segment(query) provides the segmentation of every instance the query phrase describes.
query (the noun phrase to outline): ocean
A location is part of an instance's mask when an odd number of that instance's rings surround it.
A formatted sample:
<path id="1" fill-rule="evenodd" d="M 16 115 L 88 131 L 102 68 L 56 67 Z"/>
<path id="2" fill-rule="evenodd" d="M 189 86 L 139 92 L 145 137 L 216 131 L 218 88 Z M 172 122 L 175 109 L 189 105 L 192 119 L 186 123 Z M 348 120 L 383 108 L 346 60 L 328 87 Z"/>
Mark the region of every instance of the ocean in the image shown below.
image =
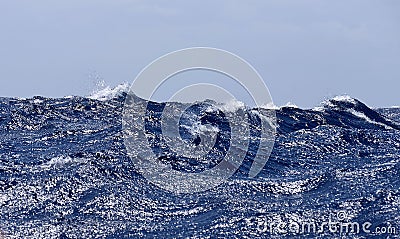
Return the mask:
<path id="1" fill-rule="evenodd" d="M 260 238 L 400 238 L 400 107 L 373 109 L 356 99 L 346 96 L 329 99 L 312 109 L 303 109 L 291 106 L 263 109 L 276 115 L 276 131 L 272 152 L 264 154 L 263 150 L 250 146 L 246 149 L 232 149 L 247 151 L 249 155 L 232 175 L 220 185 L 201 192 L 187 193 L 175 193 L 161 188 L 150 182 L 138 171 L 138 167 L 129 155 L 125 146 L 122 119 L 127 93 L 121 91 L 95 97 L 83 97 L 73 96 L 61 98 L 34 97 L 29 99 L 11 98 L 0 98 L 0 230 L 5 238 Z M 202 162 L 192 162 L 156 148 L 161 163 L 169 165 L 175 170 L 194 174 L 211 168 L 219 162 L 214 154 Z M 256 177 L 249 177 L 252 156 L 257 153 L 268 160 Z M 220 151 L 229 150 L 229 135 L 222 135 Z M 156 137 L 169 132 L 158 132 L 157 128 L 147 127 L 147 133 Z M 218 118 L 208 117 L 206 123 L 218 126 Z M 155 113 L 163 107 L 165 103 L 154 103 L 152 109 Z M 197 140 L 191 131 L 183 131 L 182 136 Z M 240 109 L 258 111 L 262 109 Z M 143 142 L 137 142 L 138 149 Z"/>

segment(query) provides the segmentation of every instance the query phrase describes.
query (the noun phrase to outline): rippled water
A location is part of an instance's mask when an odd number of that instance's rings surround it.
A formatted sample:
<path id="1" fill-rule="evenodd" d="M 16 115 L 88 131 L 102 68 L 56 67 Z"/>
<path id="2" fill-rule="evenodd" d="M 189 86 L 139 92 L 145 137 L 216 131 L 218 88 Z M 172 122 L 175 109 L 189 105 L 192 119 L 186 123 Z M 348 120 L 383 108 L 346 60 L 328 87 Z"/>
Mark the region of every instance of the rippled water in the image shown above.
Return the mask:
<path id="1" fill-rule="evenodd" d="M 400 226 L 400 108 L 372 109 L 357 100 L 346 97 L 332 99 L 322 103 L 321 107 L 306 110 L 297 108 L 285 107 L 275 110 L 278 125 L 275 143 L 271 156 L 260 174 L 254 178 L 248 178 L 248 172 L 251 162 L 246 159 L 238 171 L 225 183 L 206 192 L 191 194 L 176 194 L 162 190 L 150 183 L 135 170 L 135 166 L 128 156 L 123 140 L 122 127 L 122 109 L 125 98 L 123 94 L 104 101 L 79 97 L 71 97 L 56 99 L 37 97 L 26 99 L 0 98 L 0 228 L 8 238 L 115 238 L 160 237 L 169 238 L 184 237 L 203 238 L 228 237 L 249 238 L 262 236 L 268 238 L 292 237 L 377 238 L 399 238 Z M 360 233 L 329 230 L 329 222 L 356 223 L 360 225 Z M 315 224 L 318 229 L 305 231 L 296 230 L 296 225 L 301 226 Z M 361 227 L 368 222 L 370 232 L 363 231 Z M 378 229 L 385 228 L 386 233 L 378 234 Z M 173 163 L 176 159 L 172 157 L 167 163 Z"/>

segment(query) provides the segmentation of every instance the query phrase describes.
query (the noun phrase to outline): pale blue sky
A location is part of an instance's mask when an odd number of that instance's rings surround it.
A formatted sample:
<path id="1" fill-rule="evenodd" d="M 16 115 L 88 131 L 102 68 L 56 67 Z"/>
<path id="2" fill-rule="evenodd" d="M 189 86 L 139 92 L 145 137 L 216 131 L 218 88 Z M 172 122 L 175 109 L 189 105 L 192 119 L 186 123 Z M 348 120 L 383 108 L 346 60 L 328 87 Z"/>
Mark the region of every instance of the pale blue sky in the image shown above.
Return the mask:
<path id="1" fill-rule="evenodd" d="M 97 78 L 103 79 L 107 85 L 113 86 L 123 82 L 131 82 L 143 67 L 158 57 L 171 51 L 194 46 L 207 46 L 225 49 L 243 57 L 256 68 L 265 80 L 277 105 L 282 105 L 289 101 L 303 107 L 317 106 L 324 99 L 340 94 L 346 94 L 360 99 L 373 107 L 400 105 L 399 95 L 400 83 L 400 0 L 277 0 L 255 1 L 182 1 L 76 0 L 61 1 L 43 0 L 8 1 L 0 0 L 0 77 L 2 84 L 0 96 L 10 96 L 27 97 L 35 95 L 58 97 L 66 95 L 87 95 L 94 87 Z"/>

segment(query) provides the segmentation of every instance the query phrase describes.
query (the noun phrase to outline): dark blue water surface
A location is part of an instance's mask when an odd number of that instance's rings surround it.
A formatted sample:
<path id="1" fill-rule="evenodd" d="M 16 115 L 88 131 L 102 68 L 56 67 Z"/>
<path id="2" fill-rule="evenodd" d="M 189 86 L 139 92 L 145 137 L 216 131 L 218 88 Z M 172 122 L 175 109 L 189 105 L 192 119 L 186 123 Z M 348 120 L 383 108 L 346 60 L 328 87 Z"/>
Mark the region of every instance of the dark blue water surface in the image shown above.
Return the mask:
<path id="1" fill-rule="evenodd" d="M 125 98 L 124 94 L 109 100 L 103 101 L 80 97 L 54 99 L 39 97 L 28 99 L 0 98 L 0 229 L 5 237 L 16 238 L 183 238 L 278 238 L 282 237 L 333 238 L 400 238 L 400 108 L 372 109 L 357 100 L 346 97 L 330 99 L 314 110 L 285 107 L 275 110 L 277 121 L 277 133 L 274 147 L 268 162 L 256 178 L 248 178 L 251 156 L 225 184 L 204 192 L 192 194 L 176 194 L 157 188 L 136 171 L 133 162 L 127 155 L 122 132 L 122 110 Z M 195 173 L 212 167 L 220 161 L 212 157 L 202 163 L 185 160 L 156 148 L 160 160 L 164 163 L 174 165 L 176 170 Z M 211 114 L 194 119 L 226 129 L 230 128 L 221 115 Z M 181 137 L 189 143 L 198 144 L 200 139 L 181 128 Z M 221 130 L 219 151 L 227 150 L 230 135 Z M 344 230 L 344 223 L 359 224 L 359 230 Z M 182 117 L 181 124 L 192 125 L 191 117 Z M 153 104 L 151 114 L 158 111 L 163 104 Z M 145 129 L 155 135 L 160 135 L 156 128 L 149 127 Z M 249 147 L 251 151 L 258 148 L 256 143 Z M 257 152 L 247 152 L 250 156 Z"/>

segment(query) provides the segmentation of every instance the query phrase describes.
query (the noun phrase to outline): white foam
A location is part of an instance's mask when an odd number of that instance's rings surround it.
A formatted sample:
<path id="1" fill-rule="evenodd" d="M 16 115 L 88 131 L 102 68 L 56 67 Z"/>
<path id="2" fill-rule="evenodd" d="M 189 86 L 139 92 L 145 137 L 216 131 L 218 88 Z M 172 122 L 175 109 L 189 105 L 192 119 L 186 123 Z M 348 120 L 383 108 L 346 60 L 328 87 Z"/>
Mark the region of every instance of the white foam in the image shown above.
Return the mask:
<path id="1" fill-rule="evenodd" d="M 285 107 L 294 108 L 300 108 L 298 106 L 290 102 L 287 103 L 283 106 L 281 108 Z"/>
<path id="2" fill-rule="evenodd" d="M 227 102 L 220 105 L 219 106 L 222 111 L 227 112 L 235 112 L 240 109 L 244 109 L 245 108 L 245 104 L 243 102 L 232 99 Z"/>
<path id="3" fill-rule="evenodd" d="M 183 125 L 183 127 L 189 130 L 191 134 L 195 135 L 200 134 L 216 133 L 220 132 L 219 131 L 218 127 L 212 126 L 208 124 L 204 125 L 199 122 L 196 122 L 193 126 L 189 126 Z"/>
<path id="4" fill-rule="evenodd" d="M 314 107 L 313 110 L 318 111 L 324 111 L 324 106 L 335 108 L 338 106 L 331 102 L 333 101 L 346 102 L 348 102 L 354 104 L 356 104 L 357 103 L 355 99 L 347 95 L 339 95 L 329 99 L 325 100 L 321 103 L 322 107 L 320 106 Z"/>
<path id="5" fill-rule="evenodd" d="M 34 102 L 32 103 L 39 104 L 44 102 L 44 101 L 40 99 L 36 99 L 32 101 Z"/>
<path id="6" fill-rule="evenodd" d="M 321 106 L 318 106 L 311 109 L 314 111 L 322 112 L 326 109 L 325 108 Z"/>
<path id="7" fill-rule="evenodd" d="M 114 88 L 107 86 L 104 88 L 100 90 L 93 92 L 88 98 L 97 100 L 104 101 L 114 98 L 119 95 L 120 95 L 124 92 L 127 92 L 129 88 L 129 84 L 128 83 L 124 83 L 119 85 Z"/>
<path id="8" fill-rule="evenodd" d="M 358 117 L 363 119 L 372 124 L 374 124 L 382 126 L 386 129 L 392 129 L 392 128 L 382 123 L 371 120 L 370 118 L 363 113 L 355 110 L 353 109 L 347 111 L 354 115 Z"/>
<path id="9" fill-rule="evenodd" d="M 279 110 L 281 107 L 276 106 L 274 103 L 270 102 L 269 103 L 261 105 L 260 108 L 274 110 Z"/>
<path id="10" fill-rule="evenodd" d="M 74 162 L 84 162 L 88 159 L 84 159 L 78 158 L 74 159 L 68 156 L 58 156 L 53 158 L 52 158 L 47 162 L 41 165 L 42 168 L 48 169 L 56 167 L 61 167 L 65 165 L 70 164 Z"/>
<path id="11" fill-rule="evenodd" d="M 332 100 L 346 102 L 356 103 L 355 99 L 347 95 L 340 95 L 338 96 L 334 96 L 336 97 L 332 98 Z"/>
<path id="12" fill-rule="evenodd" d="M 267 104 L 265 104 L 260 106 L 260 108 L 274 110 L 278 110 L 286 107 L 291 108 L 300 108 L 297 105 L 291 102 L 287 102 L 286 104 L 281 106 L 277 106 L 271 102 Z"/>
<path id="13" fill-rule="evenodd" d="M 72 159 L 71 157 L 64 157 L 58 156 L 60 157 L 55 157 L 51 159 L 48 163 L 50 165 L 61 165 L 69 163 L 73 160 Z"/>

